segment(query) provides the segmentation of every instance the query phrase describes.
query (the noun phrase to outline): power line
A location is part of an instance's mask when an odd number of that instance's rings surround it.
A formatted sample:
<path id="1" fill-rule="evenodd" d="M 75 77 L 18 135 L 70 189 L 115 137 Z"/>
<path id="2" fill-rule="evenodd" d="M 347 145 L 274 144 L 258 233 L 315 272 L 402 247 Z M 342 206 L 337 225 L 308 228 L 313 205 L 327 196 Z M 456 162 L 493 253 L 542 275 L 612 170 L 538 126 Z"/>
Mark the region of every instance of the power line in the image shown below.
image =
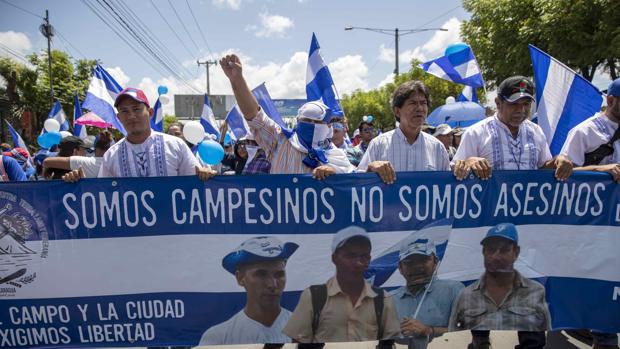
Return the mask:
<path id="1" fill-rule="evenodd" d="M 3 45 L 5 44 L 0 43 L 0 48 L 4 49 L 6 52 L 20 60 L 24 62 L 29 64 L 30 63 L 25 56 L 7 46 Z"/>
<path id="2" fill-rule="evenodd" d="M 184 22 L 180 17 L 174 6 L 170 0 L 167 0 L 169 4 L 172 8 L 177 18 L 186 32 L 188 36 L 196 48 L 199 53 L 200 50 L 197 44 L 194 40 L 187 28 Z"/>
<path id="3" fill-rule="evenodd" d="M 34 16 L 40 19 L 44 19 L 42 16 L 38 15 L 35 13 L 13 4 L 6 0 L 0 0 L 1 1 L 22 11 L 26 13 Z"/>
<path id="4" fill-rule="evenodd" d="M 198 30 L 202 37 L 209 52 L 212 56 L 214 56 L 213 52 L 210 47 L 206 38 L 196 18 L 188 0 L 186 0 L 186 3 L 190 11 L 190 13 L 198 29 Z"/>
<path id="5" fill-rule="evenodd" d="M 150 2 L 164 22 L 166 23 L 168 27 L 183 46 L 186 49 L 190 56 L 194 56 L 194 55 L 171 25 L 165 17 L 160 11 L 158 7 L 154 4 L 153 0 L 150 0 Z"/>
<path id="6" fill-rule="evenodd" d="M 68 40 L 65 37 L 57 28 L 55 28 L 56 32 L 59 36 L 61 40 L 65 42 L 75 51 L 84 59 L 87 59 L 86 55 L 85 55 L 76 47 Z"/>

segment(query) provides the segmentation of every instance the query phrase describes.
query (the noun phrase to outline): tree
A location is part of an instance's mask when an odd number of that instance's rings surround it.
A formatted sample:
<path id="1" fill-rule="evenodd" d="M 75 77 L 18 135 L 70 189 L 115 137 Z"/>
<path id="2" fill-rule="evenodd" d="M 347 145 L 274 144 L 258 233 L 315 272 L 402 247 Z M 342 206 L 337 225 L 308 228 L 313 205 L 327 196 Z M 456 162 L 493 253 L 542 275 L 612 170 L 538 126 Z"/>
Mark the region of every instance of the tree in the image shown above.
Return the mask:
<path id="1" fill-rule="evenodd" d="M 34 53 L 28 57 L 30 66 L 19 63 L 7 58 L 0 58 L 0 74 L 7 82 L 6 95 L 12 108 L 12 116 L 10 122 L 14 123 L 19 120 L 22 111 L 27 110 L 31 111 L 35 116 L 34 126 L 36 132 L 40 129 L 51 107 L 49 88 L 49 76 L 47 52 L 39 54 Z M 72 125 L 73 95 L 75 91 L 83 101 L 88 85 L 92 70 L 96 63 L 96 60 L 78 60 L 74 63 L 70 55 L 62 51 L 52 50 L 52 69 L 54 88 L 54 96 L 56 100 L 60 101 L 69 120 Z M 16 86 L 11 92 L 9 86 Z"/>
<path id="2" fill-rule="evenodd" d="M 395 122 L 395 118 L 392 111 L 391 102 L 392 95 L 397 86 L 409 80 L 420 80 L 426 85 L 430 92 L 431 98 L 431 106 L 429 113 L 436 108 L 446 103 L 445 100 L 448 96 L 458 96 L 463 89 L 463 85 L 456 84 L 436 77 L 425 72 L 416 66 L 421 62 L 413 60 L 411 69 L 407 72 L 398 76 L 395 83 L 390 83 L 380 88 L 368 91 L 357 90 L 350 95 L 345 95 L 340 102 L 344 110 L 348 120 L 349 129 L 352 130 L 356 128 L 364 115 L 373 115 L 374 119 L 373 124 L 377 127 L 383 130 L 389 130 L 394 128 Z M 484 96 L 480 89 L 476 92 L 483 103 L 484 101 Z"/>
<path id="3" fill-rule="evenodd" d="M 602 68 L 611 74 L 612 79 L 616 77 L 620 61 L 620 3 L 616 0 L 568 0 L 564 1 L 546 0 L 463 0 L 463 7 L 472 14 L 470 20 L 462 22 L 461 35 L 472 48 L 475 53 L 489 87 L 495 86 L 508 76 L 517 75 L 531 76 L 532 72 L 528 44 L 533 44 L 578 72 L 591 81 L 597 68 Z"/>

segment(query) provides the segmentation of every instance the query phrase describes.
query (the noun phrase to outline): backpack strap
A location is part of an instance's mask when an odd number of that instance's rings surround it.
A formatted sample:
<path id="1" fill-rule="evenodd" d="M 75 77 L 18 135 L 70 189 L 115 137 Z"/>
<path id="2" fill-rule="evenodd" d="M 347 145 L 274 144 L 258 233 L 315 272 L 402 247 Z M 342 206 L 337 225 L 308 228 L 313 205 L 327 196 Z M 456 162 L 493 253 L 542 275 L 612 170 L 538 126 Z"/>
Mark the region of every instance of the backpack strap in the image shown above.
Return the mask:
<path id="1" fill-rule="evenodd" d="M 315 337 L 318 328 L 320 315 L 322 310 L 326 303 L 327 299 L 327 284 L 320 284 L 318 285 L 311 285 L 310 290 L 312 301 L 313 316 L 312 319 L 312 329 L 313 337 Z"/>
<path id="2" fill-rule="evenodd" d="M 384 304 L 384 290 L 378 287 L 372 286 L 373 291 L 378 294 L 374 299 L 374 304 L 377 326 L 378 330 L 377 331 L 377 340 L 381 340 L 383 338 L 384 328 L 383 324 L 382 319 Z"/>

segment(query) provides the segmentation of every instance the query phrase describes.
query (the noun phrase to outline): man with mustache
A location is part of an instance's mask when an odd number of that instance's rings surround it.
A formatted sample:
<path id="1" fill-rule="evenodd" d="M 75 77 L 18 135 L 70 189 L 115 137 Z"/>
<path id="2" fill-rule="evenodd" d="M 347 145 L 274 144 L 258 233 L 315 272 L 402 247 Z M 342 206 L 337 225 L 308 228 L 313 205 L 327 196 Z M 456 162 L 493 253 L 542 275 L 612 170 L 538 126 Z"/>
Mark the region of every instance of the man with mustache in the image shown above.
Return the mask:
<path id="1" fill-rule="evenodd" d="M 545 299 L 545 288 L 537 282 L 527 279 L 514 269 L 514 264 L 519 255 L 518 234 L 515 226 L 510 223 L 501 223 L 489 229 L 484 239 L 481 241 L 485 272 L 480 279 L 462 290 L 454 303 L 449 323 L 449 331 L 472 329 L 473 341 L 468 348 L 490 348 L 489 335 L 488 329 L 503 330 L 518 330 L 519 344 L 518 348 L 543 348 L 545 343 L 545 331 L 550 329 L 550 315 Z"/>
<path id="2" fill-rule="evenodd" d="M 435 277 L 435 271 L 438 266 L 438 260 L 434 243 L 427 239 L 419 239 L 415 236 L 404 241 L 400 248 L 398 269 L 406 281 L 406 285 L 391 292 L 401 324 L 401 333 L 408 338 L 401 340 L 396 340 L 400 343 L 407 344 L 410 349 L 424 349 L 433 338 L 440 336 L 448 331 L 448 323 L 453 303 L 463 286 L 461 282 L 450 280 L 442 280 Z"/>
<path id="3" fill-rule="evenodd" d="M 534 91 L 533 83 L 527 78 L 522 76 L 514 76 L 504 80 L 499 86 L 498 95 L 495 100 L 497 107 L 497 116 L 487 118 L 469 127 L 463 135 L 458 149 L 453 159 L 455 176 L 459 181 L 466 177 L 471 169 L 480 178 L 484 180 L 490 178 L 493 170 L 519 170 L 556 169 L 555 176 L 558 180 L 565 180 L 571 175 L 573 166 L 570 160 L 564 154 L 552 158 L 545 135 L 540 127 L 529 120 Z"/>

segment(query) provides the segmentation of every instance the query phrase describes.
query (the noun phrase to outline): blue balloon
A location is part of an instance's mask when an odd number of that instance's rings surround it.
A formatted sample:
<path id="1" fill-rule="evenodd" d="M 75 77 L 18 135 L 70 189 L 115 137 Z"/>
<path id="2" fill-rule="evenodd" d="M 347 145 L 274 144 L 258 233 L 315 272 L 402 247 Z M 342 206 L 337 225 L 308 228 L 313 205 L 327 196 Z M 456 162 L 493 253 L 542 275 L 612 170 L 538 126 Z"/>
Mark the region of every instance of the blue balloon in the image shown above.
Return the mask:
<path id="1" fill-rule="evenodd" d="M 62 136 L 59 131 L 55 131 L 53 132 L 48 132 L 41 135 L 37 137 L 37 141 L 40 146 L 46 149 L 50 149 L 53 146 L 59 144 L 62 138 Z"/>
<path id="2" fill-rule="evenodd" d="M 231 143 L 231 137 L 229 133 L 226 133 L 224 138 L 223 143 L 225 145 L 230 145 Z"/>
<path id="3" fill-rule="evenodd" d="M 206 140 L 201 142 L 198 146 L 198 151 L 199 155 L 203 162 L 209 165 L 216 165 L 220 163 L 224 157 L 224 150 L 222 146 L 217 142 L 213 140 Z"/>
<path id="4" fill-rule="evenodd" d="M 445 56 L 447 56 L 449 60 L 453 65 L 457 66 L 469 60 L 469 52 L 466 52 L 471 48 L 466 44 L 461 42 L 459 43 L 451 44 L 446 48 L 445 52 Z"/>
<path id="5" fill-rule="evenodd" d="M 372 123 L 372 122 L 374 119 L 375 118 L 371 115 L 368 115 L 367 118 L 367 122 Z"/>
<path id="6" fill-rule="evenodd" d="M 158 94 L 160 95 L 167 94 L 168 92 L 168 88 L 166 86 L 162 85 L 158 87 Z"/>

